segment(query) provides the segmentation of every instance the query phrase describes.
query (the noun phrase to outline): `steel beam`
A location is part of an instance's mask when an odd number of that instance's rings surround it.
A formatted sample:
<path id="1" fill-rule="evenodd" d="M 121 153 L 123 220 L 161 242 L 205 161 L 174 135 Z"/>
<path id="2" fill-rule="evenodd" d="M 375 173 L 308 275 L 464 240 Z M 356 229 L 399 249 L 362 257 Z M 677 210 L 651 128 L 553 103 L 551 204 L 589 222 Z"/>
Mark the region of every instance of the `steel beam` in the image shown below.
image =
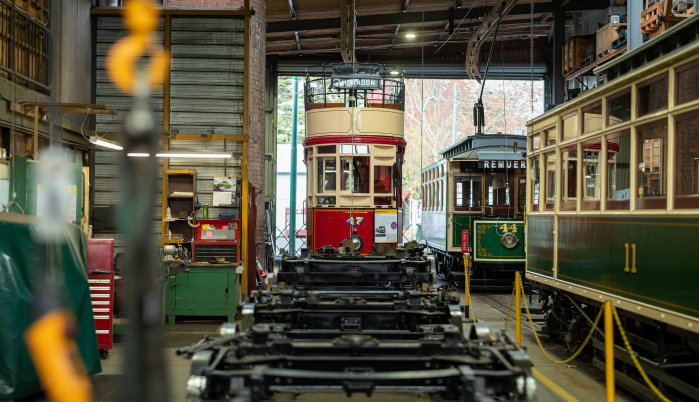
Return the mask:
<path id="1" fill-rule="evenodd" d="M 296 14 L 293 2 L 293 0 L 288 0 L 289 6 L 289 10 L 291 18 L 294 21 L 296 21 Z"/>
<path id="2" fill-rule="evenodd" d="M 401 12 L 404 13 L 406 12 L 408 5 L 409 7 L 410 0 L 404 0 L 401 7 Z"/>
<path id="3" fill-rule="evenodd" d="M 557 10 L 554 10 L 554 20 L 553 51 L 552 62 L 553 66 L 552 71 L 552 93 L 553 97 L 552 102 L 555 104 L 559 104 L 563 103 L 564 97 L 563 93 L 565 86 L 562 69 L 562 51 L 565 41 L 565 16 L 562 8 L 558 8 Z"/>

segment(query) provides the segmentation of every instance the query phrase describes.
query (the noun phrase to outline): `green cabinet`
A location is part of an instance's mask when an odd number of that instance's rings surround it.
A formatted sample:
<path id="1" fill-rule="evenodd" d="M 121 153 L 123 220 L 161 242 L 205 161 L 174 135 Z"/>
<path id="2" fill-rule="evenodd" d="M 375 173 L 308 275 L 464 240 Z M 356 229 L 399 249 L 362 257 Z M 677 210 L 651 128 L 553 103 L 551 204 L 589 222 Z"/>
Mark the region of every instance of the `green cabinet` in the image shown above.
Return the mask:
<path id="1" fill-rule="evenodd" d="M 175 324 L 175 316 L 225 316 L 229 322 L 234 321 L 240 293 L 240 275 L 244 267 L 230 264 L 192 264 L 172 271 L 165 285 L 164 295 L 165 299 L 165 313 L 168 323 Z"/>

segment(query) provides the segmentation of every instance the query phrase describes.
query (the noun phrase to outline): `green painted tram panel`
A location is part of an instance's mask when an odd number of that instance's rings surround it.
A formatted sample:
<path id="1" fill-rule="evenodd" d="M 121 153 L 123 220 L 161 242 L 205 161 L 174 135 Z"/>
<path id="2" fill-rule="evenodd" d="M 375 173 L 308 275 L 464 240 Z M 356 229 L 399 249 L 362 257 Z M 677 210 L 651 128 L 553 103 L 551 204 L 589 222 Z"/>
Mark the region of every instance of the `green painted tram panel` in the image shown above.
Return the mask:
<path id="1" fill-rule="evenodd" d="M 472 230 L 473 232 L 473 220 L 481 218 L 483 216 L 477 215 L 453 214 L 453 224 L 452 243 L 452 247 L 459 248 L 461 247 L 461 236 L 462 230 L 469 230 L 469 238 L 473 240 Z"/>
<path id="2" fill-rule="evenodd" d="M 699 231 L 699 219 L 687 217 L 651 217 L 646 216 L 625 218 L 597 217 L 559 217 L 558 278 L 564 280 L 695 317 L 699 317 L 699 300 L 696 296 L 696 285 L 699 281 L 699 272 L 696 260 L 696 236 Z"/>
<path id="3" fill-rule="evenodd" d="M 476 220 L 474 223 L 474 261 L 489 262 L 525 262 L 524 228 L 523 221 L 507 220 Z M 516 237 L 516 244 L 510 248 L 506 247 L 503 241 L 503 237 L 507 232 Z"/>
<path id="4" fill-rule="evenodd" d="M 554 217 L 551 215 L 528 215 L 527 220 L 528 229 L 527 236 L 527 270 L 536 273 L 552 277 L 553 276 L 554 222 Z"/>

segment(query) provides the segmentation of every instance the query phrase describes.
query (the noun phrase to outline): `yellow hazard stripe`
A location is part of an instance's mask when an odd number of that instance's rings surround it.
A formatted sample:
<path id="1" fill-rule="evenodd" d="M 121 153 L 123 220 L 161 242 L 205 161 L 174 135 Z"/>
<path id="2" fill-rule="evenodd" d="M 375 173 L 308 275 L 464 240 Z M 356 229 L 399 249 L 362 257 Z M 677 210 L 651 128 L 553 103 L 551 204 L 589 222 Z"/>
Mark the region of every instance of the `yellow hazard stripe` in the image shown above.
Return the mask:
<path id="1" fill-rule="evenodd" d="M 541 373 L 536 368 L 532 367 L 531 370 L 534 377 L 540 382 L 547 387 L 556 394 L 567 402 L 577 402 L 578 400 L 572 396 L 563 389 Z"/>

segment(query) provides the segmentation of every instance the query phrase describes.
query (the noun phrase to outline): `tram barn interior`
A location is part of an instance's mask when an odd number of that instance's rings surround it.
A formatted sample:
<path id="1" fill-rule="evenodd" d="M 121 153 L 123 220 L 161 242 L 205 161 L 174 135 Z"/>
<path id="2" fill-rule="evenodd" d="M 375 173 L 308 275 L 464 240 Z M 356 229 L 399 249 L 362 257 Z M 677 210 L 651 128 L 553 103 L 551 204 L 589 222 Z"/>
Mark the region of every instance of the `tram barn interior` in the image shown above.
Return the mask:
<path id="1" fill-rule="evenodd" d="M 692 252 L 699 226 L 699 23 L 693 0 L 0 0 L 0 363 L 0 399 L 17 401 L 364 400 L 697 400 L 699 365 L 699 268 Z M 457 138 L 455 130 L 436 134 L 448 145 L 423 160 L 424 125 L 425 82 L 476 82 L 481 96 L 454 98 L 454 115 L 467 116 L 469 131 Z M 482 101 L 486 83 L 532 82 L 513 97 L 531 101 L 532 113 L 511 131 L 489 132 L 488 110 L 505 106 Z M 540 109 L 534 113 L 534 82 L 541 87 Z M 291 141 L 279 141 L 280 126 L 291 127 Z M 293 83 L 293 96 L 280 82 Z"/>

